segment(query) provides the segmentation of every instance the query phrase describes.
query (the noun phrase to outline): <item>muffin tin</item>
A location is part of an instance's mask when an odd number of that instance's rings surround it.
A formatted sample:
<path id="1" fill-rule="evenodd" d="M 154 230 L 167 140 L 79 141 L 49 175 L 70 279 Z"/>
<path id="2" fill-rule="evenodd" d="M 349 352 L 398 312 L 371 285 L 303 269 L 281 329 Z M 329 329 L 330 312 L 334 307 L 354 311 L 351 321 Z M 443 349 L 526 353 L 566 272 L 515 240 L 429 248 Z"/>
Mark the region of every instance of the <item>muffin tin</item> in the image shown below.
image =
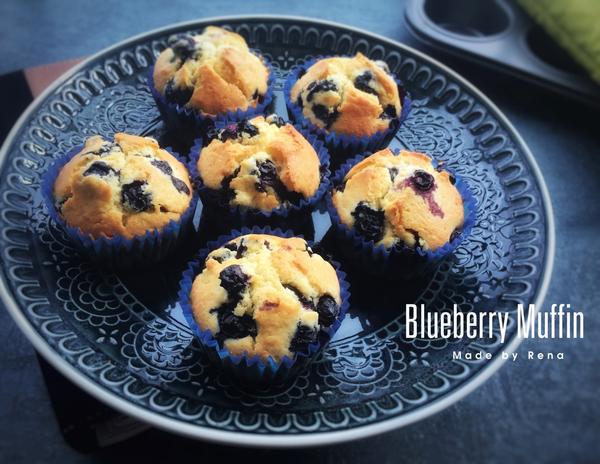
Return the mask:
<path id="1" fill-rule="evenodd" d="M 476 0 L 407 0 L 405 15 L 409 28 L 417 38 L 432 46 L 532 82 L 594 105 L 600 105 L 600 87 L 589 78 L 583 68 L 579 65 L 538 25 L 521 9 L 513 1 L 503 0 L 480 1 Z"/>
<path id="2" fill-rule="evenodd" d="M 194 437 L 239 445 L 281 447 L 313 445 L 351 440 L 405 425 L 435 413 L 469 393 L 502 365 L 500 351 L 517 349 L 516 304 L 541 304 L 548 284 L 554 248 L 552 213 L 546 188 L 532 155 L 504 115 L 468 82 L 431 58 L 398 43 L 367 32 L 332 23 L 294 17 L 247 17 L 212 18 L 157 30 L 116 45 L 93 56 L 61 78 L 26 111 L 0 151 L 0 296 L 14 319 L 39 352 L 70 380 L 116 409 L 164 429 Z M 200 30 L 208 24 L 223 25 L 241 34 L 272 61 L 276 74 L 275 108 L 285 117 L 282 87 L 290 67 L 316 56 L 362 52 L 375 59 L 384 59 L 413 95 L 413 110 L 389 146 L 429 153 L 468 182 L 478 203 L 478 216 L 471 234 L 448 261 L 410 285 L 391 284 L 370 278 L 340 254 L 322 203 L 305 233 L 318 242 L 315 251 L 339 261 L 352 288 L 350 307 L 334 339 L 308 369 L 289 382 L 263 390 L 236 383 L 214 367 L 202 353 L 176 302 L 179 279 L 191 255 L 218 232 L 199 207 L 194 218 L 195 234 L 185 247 L 160 266 L 114 272 L 102 271 L 81 256 L 44 209 L 38 181 L 53 160 L 95 132 L 107 136 L 119 131 L 156 136 L 163 146 L 172 145 L 147 85 L 148 70 L 172 33 Z M 406 338 L 403 311 L 405 303 L 423 304 L 433 312 L 459 305 L 464 311 L 505 310 L 510 314 L 507 342 L 501 346 L 498 337 L 475 340 Z M 491 360 L 455 360 L 452 352 L 491 354 Z M 189 146 L 174 146 L 175 150 L 187 154 Z"/>

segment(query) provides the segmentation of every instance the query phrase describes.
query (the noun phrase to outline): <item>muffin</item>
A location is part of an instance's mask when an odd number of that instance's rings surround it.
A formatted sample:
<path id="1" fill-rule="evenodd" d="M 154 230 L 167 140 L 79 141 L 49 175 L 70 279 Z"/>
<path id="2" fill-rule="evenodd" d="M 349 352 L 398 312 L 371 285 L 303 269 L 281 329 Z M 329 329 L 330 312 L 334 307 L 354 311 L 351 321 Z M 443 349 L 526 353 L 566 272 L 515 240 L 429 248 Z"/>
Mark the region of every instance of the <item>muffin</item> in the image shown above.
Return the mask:
<path id="1" fill-rule="evenodd" d="M 267 213 L 281 207 L 286 208 L 311 201 L 323 191 L 322 187 L 328 162 L 325 151 L 320 150 L 322 159 L 308 140 L 290 124 L 277 115 L 272 115 L 267 117 L 260 116 L 231 125 L 217 131 L 213 140 L 201 150 L 196 165 L 202 191 L 208 191 L 220 204 L 232 207 L 240 207 Z M 192 157 L 196 160 L 197 153 L 192 153 Z"/>
<path id="2" fill-rule="evenodd" d="M 388 130 L 393 121 L 397 121 L 402 111 L 402 106 L 398 86 L 385 63 L 381 61 L 373 61 L 358 53 L 353 57 L 333 57 L 318 60 L 305 71 L 291 87 L 289 97 L 291 102 L 307 121 L 314 126 L 327 132 L 349 136 L 366 137 Z"/>
<path id="3" fill-rule="evenodd" d="M 182 34 L 171 37 L 168 42 L 168 46 L 158 57 L 153 70 L 153 83 L 156 91 L 169 103 L 194 110 L 201 114 L 213 116 L 229 111 L 246 110 L 257 107 L 263 100 L 268 91 L 269 69 L 261 59 L 250 51 L 245 41 L 240 35 L 215 26 L 208 26 L 200 35 Z"/>
<path id="4" fill-rule="evenodd" d="M 192 188 L 186 167 L 166 150 L 160 148 L 154 139 L 120 133 L 116 133 L 112 142 L 98 135 L 88 138 L 82 150 L 77 153 L 60 169 L 52 186 L 53 201 L 57 212 L 67 226 L 78 229 L 81 234 L 97 239 L 103 237 L 107 238 L 120 237 L 131 239 L 155 230 L 160 231 L 172 221 L 178 222 L 189 209 L 192 199 Z"/>
<path id="5" fill-rule="evenodd" d="M 339 280 L 335 268 L 312 250 L 303 239 L 295 237 L 290 238 L 258 233 L 236 237 L 209 253 L 205 260 L 203 270 L 193 280 L 191 290 L 187 296 L 194 321 L 202 332 L 208 331 L 218 342 L 219 346 L 233 356 L 259 357 L 264 363 L 271 359 L 278 363 L 285 358 L 294 358 L 296 354 L 309 353 L 322 338 L 320 334 L 330 336 L 342 314 L 342 299 Z"/>
<path id="6" fill-rule="evenodd" d="M 340 222 L 364 240 L 389 249 L 407 248 L 420 250 L 424 252 L 434 252 L 459 236 L 465 221 L 465 210 L 461 194 L 457 188 L 455 178 L 448 172 L 433 166 L 431 158 L 424 154 L 402 150 L 396 157 L 388 148 L 369 156 L 351 168 L 333 191 L 331 201 Z"/>

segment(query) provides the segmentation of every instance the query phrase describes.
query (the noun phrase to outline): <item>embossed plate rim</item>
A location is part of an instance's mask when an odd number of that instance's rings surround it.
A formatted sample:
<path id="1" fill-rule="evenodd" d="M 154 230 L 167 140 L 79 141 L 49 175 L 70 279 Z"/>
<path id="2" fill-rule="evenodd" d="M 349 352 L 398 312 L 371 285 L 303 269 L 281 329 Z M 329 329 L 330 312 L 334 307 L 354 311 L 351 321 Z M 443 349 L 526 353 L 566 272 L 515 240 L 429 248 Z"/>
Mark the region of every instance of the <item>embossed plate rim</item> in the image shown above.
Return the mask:
<path id="1" fill-rule="evenodd" d="M 163 416 L 131 403 L 102 387 L 76 369 L 58 354 L 34 328 L 22 312 L 9 290 L 5 275 L 1 272 L 0 283 L 0 298 L 17 325 L 39 353 L 69 380 L 101 401 L 121 412 L 127 414 L 161 429 L 194 438 L 227 444 L 260 447 L 264 446 L 281 448 L 313 446 L 330 444 L 368 437 L 407 425 L 437 413 L 461 399 L 481 385 L 502 366 L 505 360 L 497 356 L 480 369 L 475 375 L 456 389 L 426 405 L 402 415 L 378 422 L 341 431 L 319 432 L 302 435 L 284 435 L 274 434 L 264 435 L 217 430 L 195 425 Z M 555 249 L 555 232 L 553 210 L 548 190 L 536 161 L 526 143 L 501 110 L 470 82 L 448 67 L 428 55 L 396 41 L 362 29 L 331 21 L 327 21 L 300 16 L 254 14 L 211 17 L 182 22 L 151 30 L 119 42 L 96 53 L 62 75 L 31 103 L 12 128 L 0 150 L 0 171 L 8 158 L 8 150 L 23 124 L 44 100 L 60 85 L 91 62 L 104 55 L 150 35 L 157 34 L 173 28 L 187 27 L 191 28 L 217 21 L 232 21 L 266 19 L 300 22 L 338 28 L 376 39 L 413 54 L 437 67 L 460 83 L 492 110 L 496 118 L 504 125 L 521 149 L 529 165 L 540 192 L 546 219 L 546 240 L 547 252 L 538 291 L 533 300 L 537 308 L 541 305 L 547 292 L 553 268 Z M 504 349 L 514 352 L 522 340 L 515 336 Z"/>

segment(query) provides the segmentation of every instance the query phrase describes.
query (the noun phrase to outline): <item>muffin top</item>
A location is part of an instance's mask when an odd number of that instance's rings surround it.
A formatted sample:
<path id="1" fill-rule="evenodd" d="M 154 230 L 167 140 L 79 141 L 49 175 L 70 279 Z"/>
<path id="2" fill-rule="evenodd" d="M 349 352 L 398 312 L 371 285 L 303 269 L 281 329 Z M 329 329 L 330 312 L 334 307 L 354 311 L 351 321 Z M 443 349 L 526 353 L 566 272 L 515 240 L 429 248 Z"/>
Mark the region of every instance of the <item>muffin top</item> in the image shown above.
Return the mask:
<path id="1" fill-rule="evenodd" d="M 214 115 L 231 110 L 246 110 L 250 107 L 255 107 L 264 97 L 267 91 L 269 72 L 262 60 L 250 51 L 245 41 L 240 35 L 218 27 L 207 26 L 201 35 L 181 34 L 169 38 L 168 47 L 159 55 L 155 64 L 153 76 L 155 88 L 170 102 L 195 109 L 205 114 Z"/>
<path id="2" fill-rule="evenodd" d="M 463 199 L 455 186 L 455 178 L 446 171 L 437 169 L 433 167 L 431 158 L 424 154 L 402 150 L 397 156 L 389 149 L 384 149 L 366 158 L 351 169 L 344 178 L 344 182 L 333 191 L 332 200 L 342 222 L 365 238 L 388 248 L 399 245 L 426 250 L 435 250 L 454 238 L 454 234 L 460 232 L 464 219 Z"/>
<path id="3" fill-rule="evenodd" d="M 317 154 L 312 146 L 291 124 L 287 124 L 277 114 L 266 117 L 259 116 L 247 121 L 235 123 L 217 132 L 216 138 L 203 148 L 197 164 L 198 171 L 205 186 L 221 192 L 224 203 L 268 211 L 283 205 L 297 204 L 300 200 L 312 197 L 318 189 L 321 181 L 320 162 Z"/>
<path id="4" fill-rule="evenodd" d="M 277 236 L 258 234 L 249 234 L 237 238 L 210 253 L 206 259 L 204 270 L 194 279 L 190 299 L 194 318 L 202 330 L 209 330 L 224 348 L 234 355 L 241 355 L 245 352 L 250 356 L 258 355 L 264 360 L 270 356 L 278 362 L 283 356 L 291 357 L 296 352 L 305 352 L 309 344 L 316 342 L 319 331 L 330 327 L 338 317 L 341 303 L 340 288 L 335 269 L 320 256 L 312 251 L 302 238 L 282 238 Z"/>
<path id="5" fill-rule="evenodd" d="M 129 239 L 155 229 L 161 230 L 170 220 L 177 221 L 190 204 L 192 192 L 188 173 L 184 165 L 168 152 L 160 148 L 155 139 L 117 133 L 112 143 L 98 135 L 87 138 L 84 148 L 63 166 L 56 179 L 53 191 L 56 208 L 67 224 L 95 238 L 121 236 Z"/>
<path id="6" fill-rule="evenodd" d="M 320 60 L 313 64 L 298 80 L 291 89 L 290 100 L 301 107 L 304 116 L 313 124 L 328 131 L 347 135 L 368 136 L 387 129 L 391 121 L 400 115 L 401 105 L 397 84 L 389 73 L 387 65 L 381 61 L 371 61 L 359 52 L 355 57 L 333 57 Z"/>

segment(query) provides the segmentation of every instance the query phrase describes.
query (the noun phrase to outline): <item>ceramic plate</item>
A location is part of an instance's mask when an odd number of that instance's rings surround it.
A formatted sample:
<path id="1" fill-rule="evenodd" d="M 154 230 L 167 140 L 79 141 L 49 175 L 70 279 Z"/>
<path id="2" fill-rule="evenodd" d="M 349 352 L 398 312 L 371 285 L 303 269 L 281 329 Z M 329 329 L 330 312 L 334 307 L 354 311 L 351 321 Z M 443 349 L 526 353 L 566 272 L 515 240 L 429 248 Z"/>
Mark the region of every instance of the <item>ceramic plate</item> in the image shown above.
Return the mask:
<path id="1" fill-rule="evenodd" d="M 227 443 L 261 446 L 295 446 L 330 443 L 359 438 L 399 427 L 435 413 L 472 391 L 501 366 L 500 350 L 513 350 L 518 344 L 514 317 L 517 303 L 541 303 L 549 279 L 554 247 L 552 215 L 546 188 L 533 157 L 512 125 L 484 95 L 454 72 L 421 53 L 380 36 L 341 25 L 295 17 L 249 16 L 220 18 L 176 25 L 131 38 L 88 59 L 53 84 L 23 115 L 2 147 L 0 179 L 0 292 L 7 309 L 36 348 L 70 380 L 109 405 L 156 426 L 193 437 Z M 479 210 L 475 229 L 459 250 L 432 275 L 404 288 L 375 281 L 351 272 L 352 307 L 336 337 L 310 369 L 289 384 L 264 391 L 252 391 L 225 378 L 206 362 L 174 302 L 180 273 L 200 239 L 174 259 L 153 270 L 113 273 L 102 271 L 80 257 L 49 217 L 40 200 L 39 179 L 54 157 L 79 144 L 89 135 L 125 131 L 165 138 L 164 128 L 146 83 L 148 70 L 172 33 L 201 30 L 206 24 L 220 24 L 243 35 L 252 47 L 260 49 L 272 62 L 277 74 L 276 110 L 286 115 L 281 90 L 289 68 L 316 55 L 363 53 L 374 59 L 383 59 L 404 82 L 413 99 L 413 110 L 391 145 L 429 153 L 467 180 L 477 198 Z M 480 340 L 406 339 L 402 311 L 404 302 L 424 303 L 432 311 L 442 311 L 457 303 L 463 311 L 502 310 L 510 312 L 509 340 L 502 346 L 497 336 Z M 453 360 L 453 351 L 491 353 L 490 361 Z M 323 213 L 314 215 L 318 239 L 329 226 Z"/>

